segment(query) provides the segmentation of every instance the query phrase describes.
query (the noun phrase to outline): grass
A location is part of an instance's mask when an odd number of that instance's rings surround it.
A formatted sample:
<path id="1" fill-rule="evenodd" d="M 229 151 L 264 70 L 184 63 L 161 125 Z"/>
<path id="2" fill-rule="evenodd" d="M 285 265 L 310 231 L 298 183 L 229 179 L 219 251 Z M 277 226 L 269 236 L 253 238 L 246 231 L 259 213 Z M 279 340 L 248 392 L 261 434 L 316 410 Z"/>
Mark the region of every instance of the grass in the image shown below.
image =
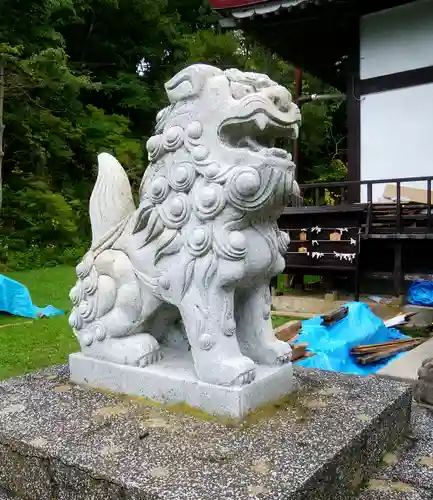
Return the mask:
<path id="1" fill-rule="evenodd" d="M 44 319 L 31 320 L 24 318 L 13 317 L 0 313 L 0 380 L 32 371 L 52 365 L 66 363 L 69 353 L 78 350 L 78 344 L 69 326 L 67 315 Z M 7 273 L 8 276 L 24 284 L 29 288 L 34 304 L 43 307 L 49 304 L 68 312 L 71 307 L 68 294 L 75 281 L 75 270 L 71 267 L 59 267 L 11 273 Z"/>
<path id="2" fill-rule="evenodd" d="M 303 319 L 298 317 L 278 316 L 272 316 L 272 319 L 273 327 L 276 328 L 288 322 L 295 320 L 301 320 Z"/>
<path id="3" fill-rule="evenodd" d="M 281 274 L 277 276 L 277 284 L 276 286 L 279 293 L 286 294 L 295 292 L 299 293 L 299 290 L 295 290 L 294 288 L 285 286 L 285 279 L 288 275 Z M 303 281 L 304 285 L 310 285 L 319 284 L 322 280 L 322 276 L 310 275 L 303 276 Z"/>
<path id="4" fill-rule="evenodd" d="M 67 362 L 69 354 L 80 349 L 68 323 L 68 314 L 52 318 L 32 320 L 25 318 L 14 317 L 0 313 L 0 380 L 50 366 Z M 58 267 L 52 268 L 8 273 L 7 276 L 18 281 L 26 286 L 29 290 L 34 304 L 41 307 L 50 304 L 69 313 L 71 305 L 68 295 L 76 280 L 74 267 Z M 274 316 L 272 320 L 275 328 L 291 320 L 293 318 Z"/>

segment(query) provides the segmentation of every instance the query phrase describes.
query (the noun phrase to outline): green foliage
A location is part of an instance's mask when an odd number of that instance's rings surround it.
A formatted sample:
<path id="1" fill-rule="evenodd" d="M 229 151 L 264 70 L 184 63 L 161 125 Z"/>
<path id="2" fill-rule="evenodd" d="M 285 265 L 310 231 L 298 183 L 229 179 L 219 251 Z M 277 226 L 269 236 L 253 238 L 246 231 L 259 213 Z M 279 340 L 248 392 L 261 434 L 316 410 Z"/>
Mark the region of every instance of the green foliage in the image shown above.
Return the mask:
<path id="1" fill-rule="evenodd" d="M 143 153 L 143 148 L 142 141 L 132 135 L 130 131 L 130 122 L 128 118 L 122 115 L 106 114 L 103 109 L 97 108 L 92 105 L 87 105 L 81 117 L 77 119 L 76 126 L 81 138 L 86 137 L 86 153 L 89 158 L 93 158 L 93 164 L 97 155 L 102 151 L 109 152 L 115 156 L 128 172 L 137 171 L 137 175 L 143 171 L 143 165 L 142 161 Z"/>
<path id="2" fill-rule="evenodd" d="M 327 163 L 322 165 L 318 165 L 316 168 L 316 177 L 315 182 L 339 182 L 347 180 L 348 173 L 348 169 L 347 164 L 340 159 L 336 158 Z"/>
<path id="3" fill-rule="evenodd" d="M 83 253 L 90 239 L 87 210 L 88 201 L 95 178 L 96 155 L 104 151 L 113 153 L 125 167 L 136 193 L 147 162 L 144 143 L 151 134 L 156 113 L 166 104 L 164 82 L 183 66 L 198 62 L 262 72 L 293 89 L 295 71 L 293 66 L 267 50 L 240 31 L 222 32 L 207 0 L 37 0 L 3 0 L 0 21 L 0 64 L 5 68 L 4 147 L 3 174 L 5 189 L 1 218 L 0 265 L 18 269 L 75 262 Z M 344 106 L 331 103 L 308 103 L 303 106 L 304 123 L 301 134 L 301 159 L 300 180 L 341 178 L 344 174 L 345 151 Z M 304 93 L 333 92 L 330 88 L 309 75 L 305 75 Z"/>
<path id="4" fill-rule="evenodd" d="M 33 269 L 50 268 L 62 265 L 75 266 L 84 255 L 87 250 L 88 246 L 74 246 L 66 248 L 58 247 L 55 245 L 39 246 L 35 244 L 31 244 L 24 250 L 14 250 L 9 248 L 8 241 L 6 238 L 6 242 L 1 242 L 0 248 L 0 272 L 5 272 L 11 270 L 20 271 Z"/>
<path id="5" fill-rule="evenodd" d="M 76 215 L 70 204 L 66 200 L 62 194 L 53 192 L 44 180 L 28 177 L 22 189 L 15 191 L 10 190 L 6 187 L 6 196 L 7 204 L 3 212 L 3 234 L 9 234 L 17 240 L 22 240 L 22 246 L 27 238 L 36 243 L 53 243 L 61 241 L 65 244 L 72 243 L 77 233 L 77 224 Z"/>
<path id="6" fill-rule="evenodd" d="M 0 262 L 12 269 L 19 270 L 54 266 L 58 264 L 75 264 L 84 253 L 87 240 L 85 231 L 79 231 L 80 216 L 86 218 L 85 211 L 80 209 L 78 200 L 67 199 L 65 194 L 53 192 L 43 179 L 28 177 L 22 189 L 12 190 L 6 185 L 4 190 L 5 200 L 2 216 L 3 224 L 0 245 Z"/>

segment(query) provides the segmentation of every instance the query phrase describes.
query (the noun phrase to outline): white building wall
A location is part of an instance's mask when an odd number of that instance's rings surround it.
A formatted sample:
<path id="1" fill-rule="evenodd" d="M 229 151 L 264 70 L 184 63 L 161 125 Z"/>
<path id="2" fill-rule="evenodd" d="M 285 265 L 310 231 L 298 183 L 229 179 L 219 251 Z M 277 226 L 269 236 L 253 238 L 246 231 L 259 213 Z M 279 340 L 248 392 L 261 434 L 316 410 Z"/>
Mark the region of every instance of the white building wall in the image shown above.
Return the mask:
<path id="1" fill-rule="evenodd" d="M 361 96 L 361 180 L 397 177 L 409 177 L 433 175 L 433 83 L 408 88 L 388 91 Z M 366 79 L 429 66 L 433 66 L 433 0 L 419 0 L 409 4 L 366 16 L 361 19 L 360 64 L 360 78 Z M 378 199 L 384 191 L 384 185 L 377 185 L 373 193 L 374 199 Z M 362 201 L 366 201 L 366 190 L 362 194 Z M 407 183 L 406 186 L 422 187 L 418 185 Z"/>
<path id="2" fill-rule="evenodd" d="M 361 79 L 365 79 L 399 72 L 433 65 L 433 0 L 419 0 L 408 4 L 362 17 L 360 28 L 361 43 L 360 48 L 360 73 Z"/>

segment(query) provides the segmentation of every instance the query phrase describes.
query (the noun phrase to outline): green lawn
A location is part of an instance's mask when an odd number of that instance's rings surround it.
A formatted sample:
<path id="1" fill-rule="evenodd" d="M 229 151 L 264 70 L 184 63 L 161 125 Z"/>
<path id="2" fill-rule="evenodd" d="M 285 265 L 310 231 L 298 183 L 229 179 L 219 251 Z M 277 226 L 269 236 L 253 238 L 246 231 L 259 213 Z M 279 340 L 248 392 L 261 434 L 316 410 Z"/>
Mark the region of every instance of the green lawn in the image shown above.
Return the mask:
<path id="1" fill-rule="evenodd" d="M 0 379 L 6 378 L 56 364 L 66 363 L 69 352 L 77 351 L 78 345 L 68 324 L 67 315 L 45 319 L 32 320 L 4 315 L 0 315 Z M 71 307 L 68 294 L 75 281 L 75 270 L 71 267 L 60 267 L 23 272 L 7 273 L 8 276 L 24 284 L 29 288 L 34 304 L 43 307 L 49 304 L 68 312 Z"/>
<path id="2" fill-rule="evenodd" d="M 296 317 L 278 316 L 273 316 L 272 319 L 273 327 L 276 328 L 288 322 L 295 320 L 299 320 L 301 319 Z"/>
<path id="3" fill-rule="evenodd" d="M 0 380 L 32 371 L 52 365 L 66 363 L 69 353 L 78 350 L 78 344 L 68 324 L 68 315 L 44 319 L 33 320 L 8 316 L 0 313 Z M 75 269 L 71 267 L 58 267 L 23 272 L 7 273 L 8 276 L 26 285 L 30 291 L 32 299 L 35 305 L 42 307 L 50 304 L 68 313 L 71 307 L 68 295 L 75 282 Z M 292 318 L 273 316 L 274 328 L 282 324 L 291 320 Z"/>

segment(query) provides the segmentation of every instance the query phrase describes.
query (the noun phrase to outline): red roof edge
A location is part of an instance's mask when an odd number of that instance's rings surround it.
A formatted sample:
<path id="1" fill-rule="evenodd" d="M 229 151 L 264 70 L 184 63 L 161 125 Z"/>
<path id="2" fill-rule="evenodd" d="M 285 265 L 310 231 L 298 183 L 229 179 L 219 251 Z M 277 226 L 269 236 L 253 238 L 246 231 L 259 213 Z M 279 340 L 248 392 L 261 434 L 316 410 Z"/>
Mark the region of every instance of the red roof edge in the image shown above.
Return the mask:
<path id="1" fill-rule="evenodd" d="M 222 9 L 242 7 L 254 4 L 263 3 L 269 0 L 209 0 L 211 6 L 215 9 Z"/>

